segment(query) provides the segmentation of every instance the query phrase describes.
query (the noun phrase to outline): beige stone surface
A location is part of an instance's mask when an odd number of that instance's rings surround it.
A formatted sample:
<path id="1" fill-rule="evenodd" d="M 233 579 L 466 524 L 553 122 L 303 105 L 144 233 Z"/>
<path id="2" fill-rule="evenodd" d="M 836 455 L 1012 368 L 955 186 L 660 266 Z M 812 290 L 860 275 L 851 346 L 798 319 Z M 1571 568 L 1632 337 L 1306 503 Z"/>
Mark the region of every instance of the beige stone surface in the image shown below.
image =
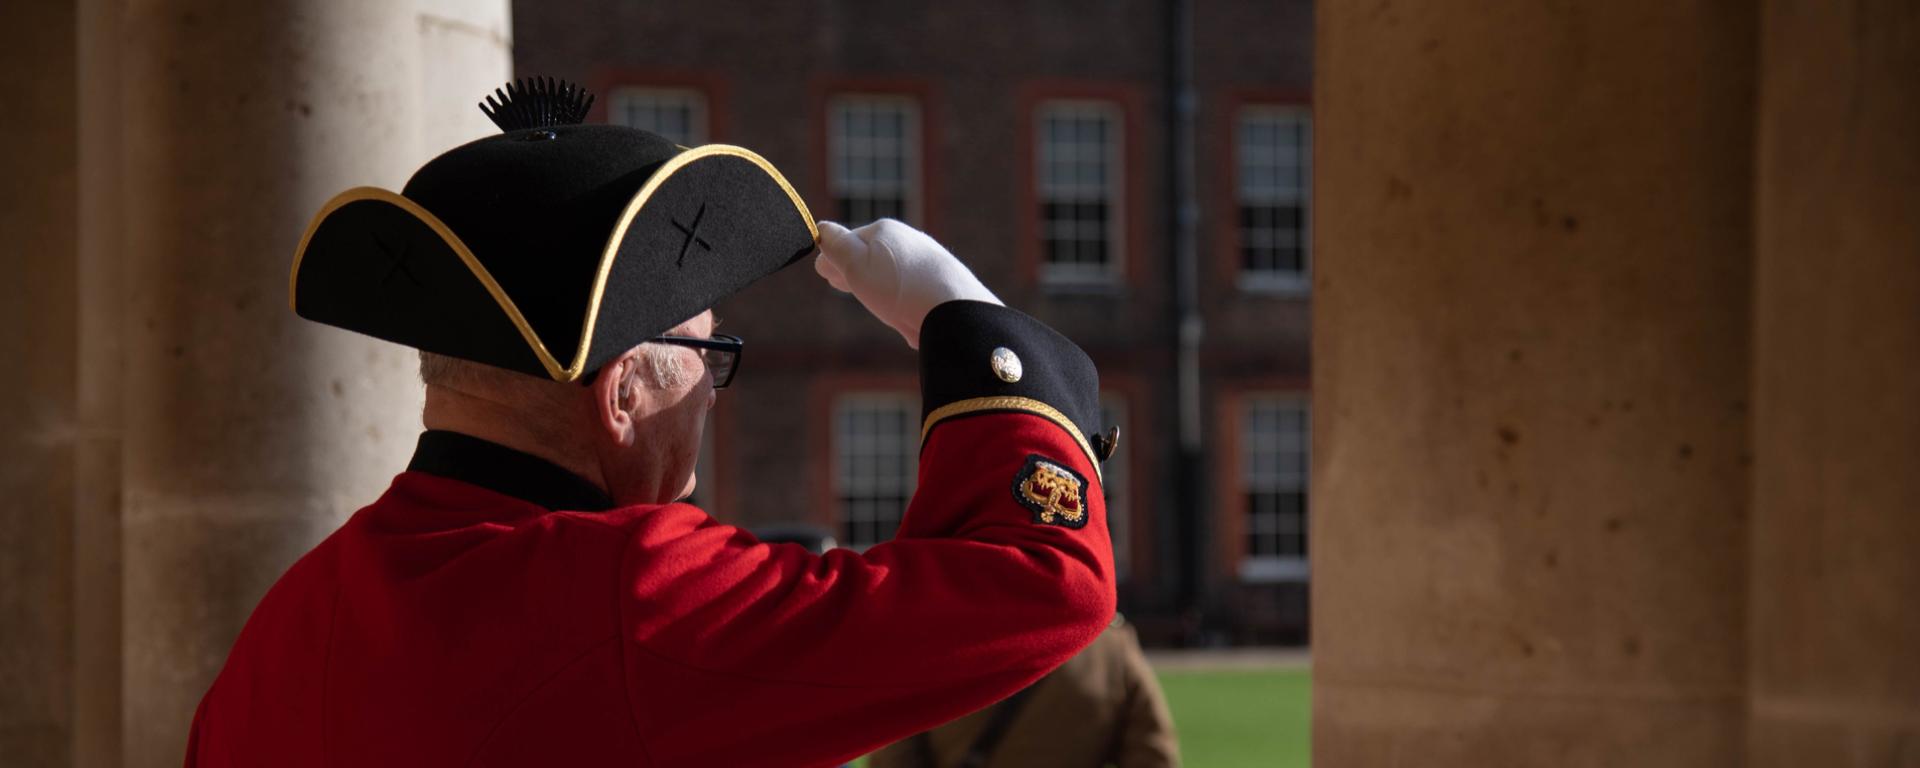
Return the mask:
<path id="1" fill-rule="evenodd" d="M 28 768 L 69 765 L 72 731 L 70 688 L 73 602 L 71 549 L 74 481 L 76 316 L 73 311 L 76 201 L 76 77 L 73 46 L 73 8 L 57 3 L 0 3 L 0 72 L 12 73 L 5 98 L 10 134 L 0 146 L 0 286 L 0 355 L 9 369 L 0 379 L 0 764 Z"/>
<path id="2" fill-rule="evenodd" d="M 1909 2 L 1831 3 L 1773 0 L 1765 4 L 1758 133 L 1754 531 L 1751 571 L 1751 761 L 1752 765 L 1920 766 L 1920 200 L 1920 8 Z"/>
<path id="3" fill-rule="evenodd" d="M 1605 768 L 1648 765 L 1705 766 L 1739 765 L 1743 723 L 1727 716 L 1728 702 L 1724 697 L 1678 698 L 1664 692 L 1606 695 L 1545 692 L 1529 688 L 1500 689 L 1486 686 L 1420 687 L 1394 681 L 1378 686 L 1346 680 L 1330 686 L 1316 672 L 1314 695 L 1317 715 L 1329 708 L 1343 715 L 1330 720 L 1318 716 L 1314 725 L 1313 759 L 1316 766 L 1412 766 L 1459 765 L 1492 768 Z"/>
<path id="4" fill-rule="evenodd" d="M 1323 765 L 1704 765 L 1737 763 L 1743 714 L 1750 248 L 1751 130 L 1755 12 L 1736 3 L 1331 3 L 1317 9 L 1313 509 L 1316 757 Z"/>
<path id="5" fill-rule="evenodd" d="M 78 323 L 76 413 L 78 428 L 75 462 L 73 577 L 76 605 L 73 614 L 73 765 L 79 768 L 112 768 L 121 764 L 122 738 L 121 546 L 120 542 L 123 388 L 125 365 L 123 354 L 124 265 L 126 250 L 121 219 L 120 1 L 82 0 L 76 4 L 76 63 L 79 74 L 77 139 L 79 176 L 76 317 Z"/>
<path id="6" fill-rule="evenodd" d="M 125 765 L 177 764 L 192 712 L 256 600 L 295 557 L 353 510 L 353 498 L 371 498 L 405 457 L 412 411 L 404 350 L 300 322 L 287 310 L 287 276 L 292 250 L 312 213 L 334 192 L 359 183 L 395 184 L 414 161 L 412 83 L 404 74 L 415 28 L 404 6 L 370 0 L 301 8 L 205 0 L 126 5 L 122 22 L 123 218 L 125 229 L 124 363 L 139 379 L 124 383 L 122 680 Z"/>
<path id="7" fill-rule="evenodd" d="M 507 67 L 506 2 L 447 5 L 434 16 L 420 4 L 362 0 L 294 5 L 213 0 L 173 0 L 120 6 L 110 34 L 119 36 L 120 131 L 120 217 L 128 250 L 121 274 L 126 368 L 138 374 L 124 389 L 120 512 L 123 754 L 128 765 L 177 765 L 194 707 L 258 598 L 292 561 L 380 491 L 404 465 L 417 430 L 420 395 L 412 351 L 298 320 L 287 307 L 289 259 L 308 220 L 327 198 L 351 186 L 370 184 L 397 190 L 417 166 L 450 143 L 478 137 L 484 122 L 471 102 L 499 82 Z M 458 89 L 459 112 L 436 114 L 457 97 L 427 89 Z"/>
<path id="8" fill-rule="evenodd" d="M 511 54 L 511 8 L 508 2 L 457 0 L 420 0 L 419 17 L 421 76 L 420 94 L 422 114 L 434 117 L 418 122 L 421 150 L 427 157 L 466 142 L 499 132 L 497 127 L 476 108 L 483 97 L 513 77 Z"/>
<path id="9" fill-rule="evenodd" d="M 117 0 L 82 0 L 75 4 L 79 116 L 79 220 L 77 265 L 77 421 L 74 509 L 73 717 L 72 764 L 78 768 L 112 768 L 121 765 L 123 718 L 121 493 L 125 370 L 124 347 L 124 266 L 129 252 L 122 215 L 121 2 Z"/>

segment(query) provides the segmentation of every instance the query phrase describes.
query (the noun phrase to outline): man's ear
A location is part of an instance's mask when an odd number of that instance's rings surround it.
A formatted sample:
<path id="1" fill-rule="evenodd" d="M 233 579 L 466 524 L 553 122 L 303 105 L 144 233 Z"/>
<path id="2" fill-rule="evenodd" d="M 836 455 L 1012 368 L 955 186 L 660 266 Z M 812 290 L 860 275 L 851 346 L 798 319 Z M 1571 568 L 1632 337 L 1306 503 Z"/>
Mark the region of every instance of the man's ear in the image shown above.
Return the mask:
<path id="1" fill-rule="evenodd" d="M 633 414 L 638 408 L 639 393 L 634 379 L 638 361 L 631 351 L 604 366 L 591 384 L 595 416 L 599 426 L 608 436 L 621 445 L 631 445 L 636 437 Z"/>

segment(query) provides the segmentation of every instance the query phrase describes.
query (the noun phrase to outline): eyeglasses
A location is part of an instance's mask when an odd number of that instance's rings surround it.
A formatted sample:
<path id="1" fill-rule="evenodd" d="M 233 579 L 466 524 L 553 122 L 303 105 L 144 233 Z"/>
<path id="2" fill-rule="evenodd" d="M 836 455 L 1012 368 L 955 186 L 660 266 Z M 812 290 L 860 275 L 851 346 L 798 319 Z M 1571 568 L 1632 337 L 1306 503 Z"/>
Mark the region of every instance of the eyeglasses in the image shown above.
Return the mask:
<path id="1" fill-rule="evenodd" d="M 712 377 L 714 389 L 721 389 L 727 387 L 738 368 L 744 342 L 740 337 L 715 333 L 711 338 L 698 338 L 674 336 L 661 336 L 653 338 L 648 341 L 691 348 L 699 352 Z"/>

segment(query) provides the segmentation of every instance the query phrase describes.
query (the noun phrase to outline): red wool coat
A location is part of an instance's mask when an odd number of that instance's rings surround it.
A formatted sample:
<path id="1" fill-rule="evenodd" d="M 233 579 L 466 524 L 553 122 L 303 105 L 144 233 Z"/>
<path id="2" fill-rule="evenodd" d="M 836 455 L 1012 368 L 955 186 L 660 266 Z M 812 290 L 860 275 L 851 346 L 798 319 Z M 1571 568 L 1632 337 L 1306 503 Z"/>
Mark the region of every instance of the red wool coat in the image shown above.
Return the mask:
<path id="1" fill-rule="evenodd" d="M 551 464 L 473 439 L 440 432 L 439 471 L 410 471 L 289 570 L 258 605 L 194 717 L 188 766 L 504 766 L 508 765 L 831 766 L 986 705 L 1028 684 L 1075 654 L 1108 624 L 1114 609 L 1111 551 L 1096 467 L 1079 428 L 1045 405 L 1015 397 L 950 403 L 923 445 L 917 490 L 895 539 L 859 553 L 841 549 L 817 557 L 792 544 L 767 545 L 684 504 L 555 512 Z M 1030 483 L 1037 463 L 1079 497 L 1079 528 L 1040 501 Z"/>

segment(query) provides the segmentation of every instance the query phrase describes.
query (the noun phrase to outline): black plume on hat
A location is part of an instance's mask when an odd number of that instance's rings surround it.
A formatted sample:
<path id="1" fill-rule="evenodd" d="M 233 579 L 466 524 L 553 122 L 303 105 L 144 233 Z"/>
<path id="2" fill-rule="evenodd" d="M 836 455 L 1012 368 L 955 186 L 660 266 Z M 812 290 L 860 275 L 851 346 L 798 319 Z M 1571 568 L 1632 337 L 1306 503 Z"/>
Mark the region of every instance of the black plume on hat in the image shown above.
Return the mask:
<path id="1" fill-rule="evenodd" d="M 507 84 L 480 104 L 480 109 L 504 132 L 533 128 L 583 123 L 595 98 L 585 90 L 564 81 L 548 77 L 525 79 Z"/>
<path id="2" fill-rule="evenodd" d="M 793 188 L 768 161 L 745 149 L 722 144 L 683 148 L 647 131 L 612 125 L 581 125 L 594 98 L 580 87 L 550 78 L 530 78 L 506 85 L 480 107 L 505 132 L 449 150 L 420 168 L 399 193 L 367 186 L 350 189 L 327 202 L 311 222 L 295 254 L 290 288 L 293 310 L 304 318 L 426 350 L 560 381 L 578 381 L 618 355 L 701 312 L 727 296 L 813 252 L 817 235 L 813 219 Z"/>

